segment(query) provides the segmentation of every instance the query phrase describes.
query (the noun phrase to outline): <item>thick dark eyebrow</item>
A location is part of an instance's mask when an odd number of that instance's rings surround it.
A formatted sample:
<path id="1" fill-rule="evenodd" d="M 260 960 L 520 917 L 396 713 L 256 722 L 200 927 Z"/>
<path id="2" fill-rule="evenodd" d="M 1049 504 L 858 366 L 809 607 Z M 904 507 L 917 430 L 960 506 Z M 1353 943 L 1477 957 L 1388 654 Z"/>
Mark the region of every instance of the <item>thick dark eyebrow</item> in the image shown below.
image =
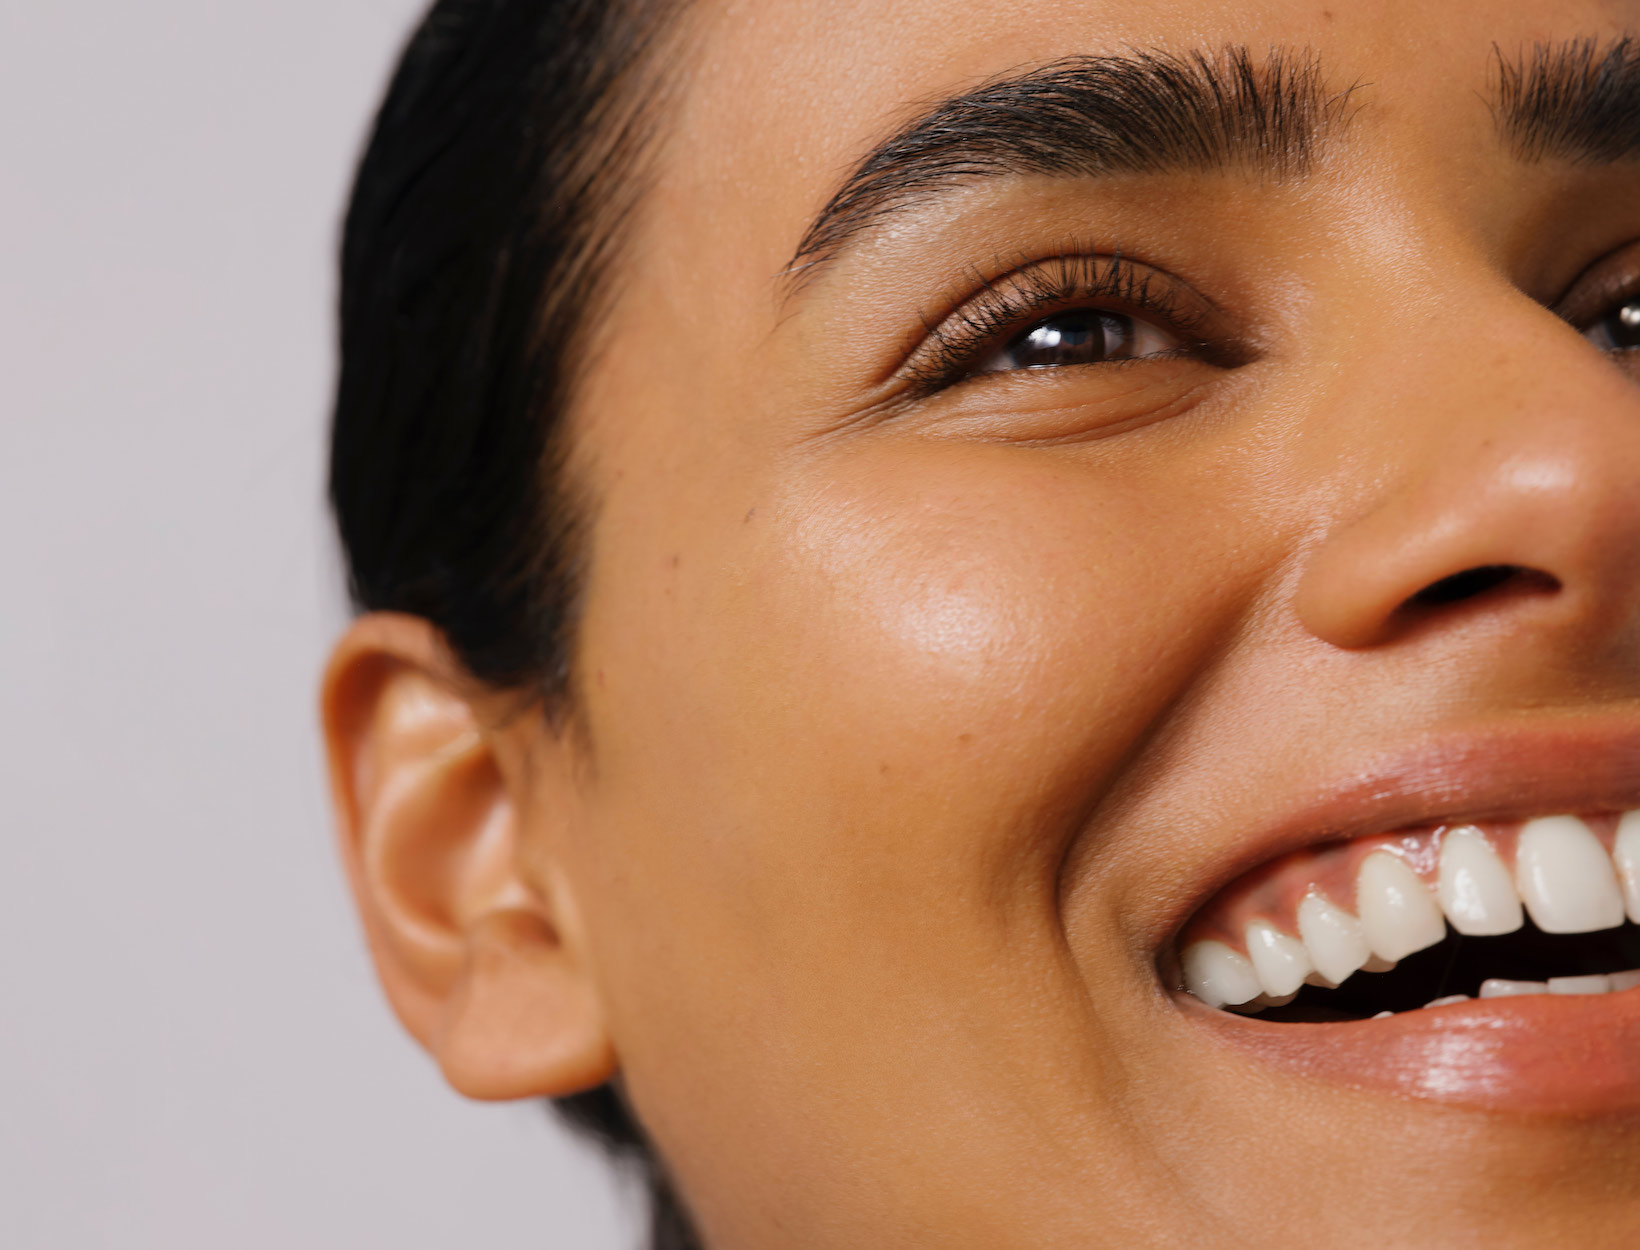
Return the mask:
<path id="1" fill-rule="evenodd" d="M 1586 163 L 1611 163 L 1640 157 L 1640 43 L 1630 36 L 1601 45 L 1595 38 L 1552 44 L 1539 44 L 1510 62 L 1498 51 L 1499 83 L 1497 117 L 1503 138 L 1520 158 L 1533 161 L 1557 158 Z"/>
<path id="2" fill-rule="evenodd" d="M 1151 51 L 1063 59 L 941 100 L 875 147 L 857 166 L 808 227 L 785 274 L 799 285 L 858 236 L 890 215 L 953 187 L 992 177 L 1033 174 L 1068 177 L 1219 171 L 1238 167 L 1273 179 L 1302 174 L 1315 162 L 1327 130 L 1343 116 L 1349 91 L 1329 95 L 1315 56 L 1274 49 L 1257 61 L 1245 47 L 1231 47 L 1215 55 L 1199 52 L 1182 55 Z"/>

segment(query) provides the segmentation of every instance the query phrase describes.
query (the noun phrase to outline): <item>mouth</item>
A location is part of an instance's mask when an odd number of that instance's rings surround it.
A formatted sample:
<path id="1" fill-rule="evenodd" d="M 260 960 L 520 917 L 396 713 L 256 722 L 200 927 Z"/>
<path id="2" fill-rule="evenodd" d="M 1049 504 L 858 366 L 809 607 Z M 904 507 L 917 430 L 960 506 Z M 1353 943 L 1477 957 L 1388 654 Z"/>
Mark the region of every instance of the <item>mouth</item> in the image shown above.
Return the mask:
<path id="1" fill-rule="evenodd" d="M 1405 830 L 1290 853 L 1230 885 L 1187 925 L 1178 942 L 1181 988 L 1209 1007 L 1259 1014 L 1268 1021 L 1321 1023 L 1372 1019 L 1477 999 L 1618 993 L 1640 984 L 1640 808 L 1621 813 L 1557 814 L 1510 823 L 1460 824 Z"/>
<path id="2" fill-rule="evenodd" d="M 1517 742 L 1484 765 L 1492 786 L 1475 785 L 1474 749 L 1423 772 L 1421 785 L 1390 785 L 1382 775 L 1324 810 L 1335 826 L 1325 840 L 1304 840 L 1296 825 L 1267 839 L 1275 853 L 1222 885 L 1177 929 L 1163 959 L 1164 979 L 1182 1013 L 1218 1042 L 1289 1070 L 1339 1083 L 1484 1108 L 1583 1114 L 1640 1110 L 1640 788 L 1633 785 L 1634 751 L 1605 742 L 1604 750 L 1556 749 L 1534 754 L 1537 770 L 1508 775 L 1535 752 Z M 1445 810 L 1491 811 L 1483 817 L 1405 820 L 1408 807 L 1437 790 Z M 1581 767 L 1588 807 L 1569 804 Z M 1373 832 L 1367 822 L 1387 812 L 1400 819 Z"/>

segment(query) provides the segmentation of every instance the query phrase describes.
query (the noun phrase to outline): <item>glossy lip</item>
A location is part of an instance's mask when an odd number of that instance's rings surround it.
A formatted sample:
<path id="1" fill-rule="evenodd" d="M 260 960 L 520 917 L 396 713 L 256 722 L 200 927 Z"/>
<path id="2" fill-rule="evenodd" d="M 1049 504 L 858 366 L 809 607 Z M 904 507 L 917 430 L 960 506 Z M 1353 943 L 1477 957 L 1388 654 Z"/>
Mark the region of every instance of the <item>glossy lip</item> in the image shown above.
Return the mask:
<path id="1" fill-rule="evenodd" d="M 1587 1116 L 1640 1112 L 1640 993 L 1639 989 L 1602 995 L 1576 996 L 1541 995 L 1483 1000 L 1404 1012 L 1386 1019 L 1330 1024 L 1271 1023 L 1209 1008 L 1180 991 L 1173 995 L 1182 1015 L 1217 1044 L 1289 1073 L 1363 1091 L 1385 1093 L 1478 1110 L 1561 1116 Z"/>
<path id="2" fill-rule="evenodd" d="M 1209 1008 L 1171 985 L 1168 993 L 1184 1019 L 1209 1041 L 1288 1074 L 1361 1090 L 1491 1111 L 1584 1115 L 1640 1111 L 1640 990 L 1589 996 L 1539 995 L 1482 1000 L 1399 1013 L 1387 1019 L 1319 1024 L 1277 1023 Z M 1564 812 L 1583 813 L 1640 807 L 1640 724 L 1632 713 L 1428 737 L 1412 748 L 1387 753 L 1296 806 L 1206 871 L 1198 889 L 1164 918 L 1166 976 L 1177 970 L 1171 937 L 1224 886 L 1265 861 L 1307 845 L 1460 820 L 1515 820 Z"/>

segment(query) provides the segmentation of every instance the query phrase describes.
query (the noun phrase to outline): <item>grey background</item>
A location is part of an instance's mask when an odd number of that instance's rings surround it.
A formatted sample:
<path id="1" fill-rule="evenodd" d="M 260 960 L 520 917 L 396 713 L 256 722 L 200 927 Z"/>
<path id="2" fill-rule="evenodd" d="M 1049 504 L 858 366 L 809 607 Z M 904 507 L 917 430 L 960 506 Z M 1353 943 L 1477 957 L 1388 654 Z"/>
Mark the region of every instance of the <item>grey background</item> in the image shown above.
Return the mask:
<path id="1" fill-rule="evenodd" d="M 322 438 L 330 375 L 331 260 L 337 214 L 368 115 L 420 0 L 8 0 L 0 6 L 0 636 L 0 813 L 0 1247 L 206 1249 L 629 1246 L 636 1226 L 599 1160 L 566 1140 L 537 1106 L 476 1107 L 457 1100 L 393 1023 L 374 985 L 331 853 L 313 722 L 315 672 L 344 615 L 321 502 Z"/>

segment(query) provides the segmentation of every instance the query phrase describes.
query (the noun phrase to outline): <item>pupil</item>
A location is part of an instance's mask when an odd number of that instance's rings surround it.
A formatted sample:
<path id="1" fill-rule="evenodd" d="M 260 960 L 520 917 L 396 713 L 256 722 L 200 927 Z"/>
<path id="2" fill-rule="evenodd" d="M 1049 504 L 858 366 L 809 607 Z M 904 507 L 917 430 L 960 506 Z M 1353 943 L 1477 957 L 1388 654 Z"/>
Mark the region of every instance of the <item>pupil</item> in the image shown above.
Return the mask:
<path id="1" fill-rule="evenodd" d="M 1640 347 L 1640 299 L 1633 300 L 1619 308 L 1608 320 L 1609 330 L 1614 346 L 1622 349 Z"/>
<path id="2" fill-rule="evenodd" d="M 1030 329 L 1010 346 L 1010 365 L 1015 368 L 1037 368 L 1103 361 L 1118 353 L 1131 336 L 1128 318 L 1109 313 L 1071 312 L 1046 319 Z"/>

